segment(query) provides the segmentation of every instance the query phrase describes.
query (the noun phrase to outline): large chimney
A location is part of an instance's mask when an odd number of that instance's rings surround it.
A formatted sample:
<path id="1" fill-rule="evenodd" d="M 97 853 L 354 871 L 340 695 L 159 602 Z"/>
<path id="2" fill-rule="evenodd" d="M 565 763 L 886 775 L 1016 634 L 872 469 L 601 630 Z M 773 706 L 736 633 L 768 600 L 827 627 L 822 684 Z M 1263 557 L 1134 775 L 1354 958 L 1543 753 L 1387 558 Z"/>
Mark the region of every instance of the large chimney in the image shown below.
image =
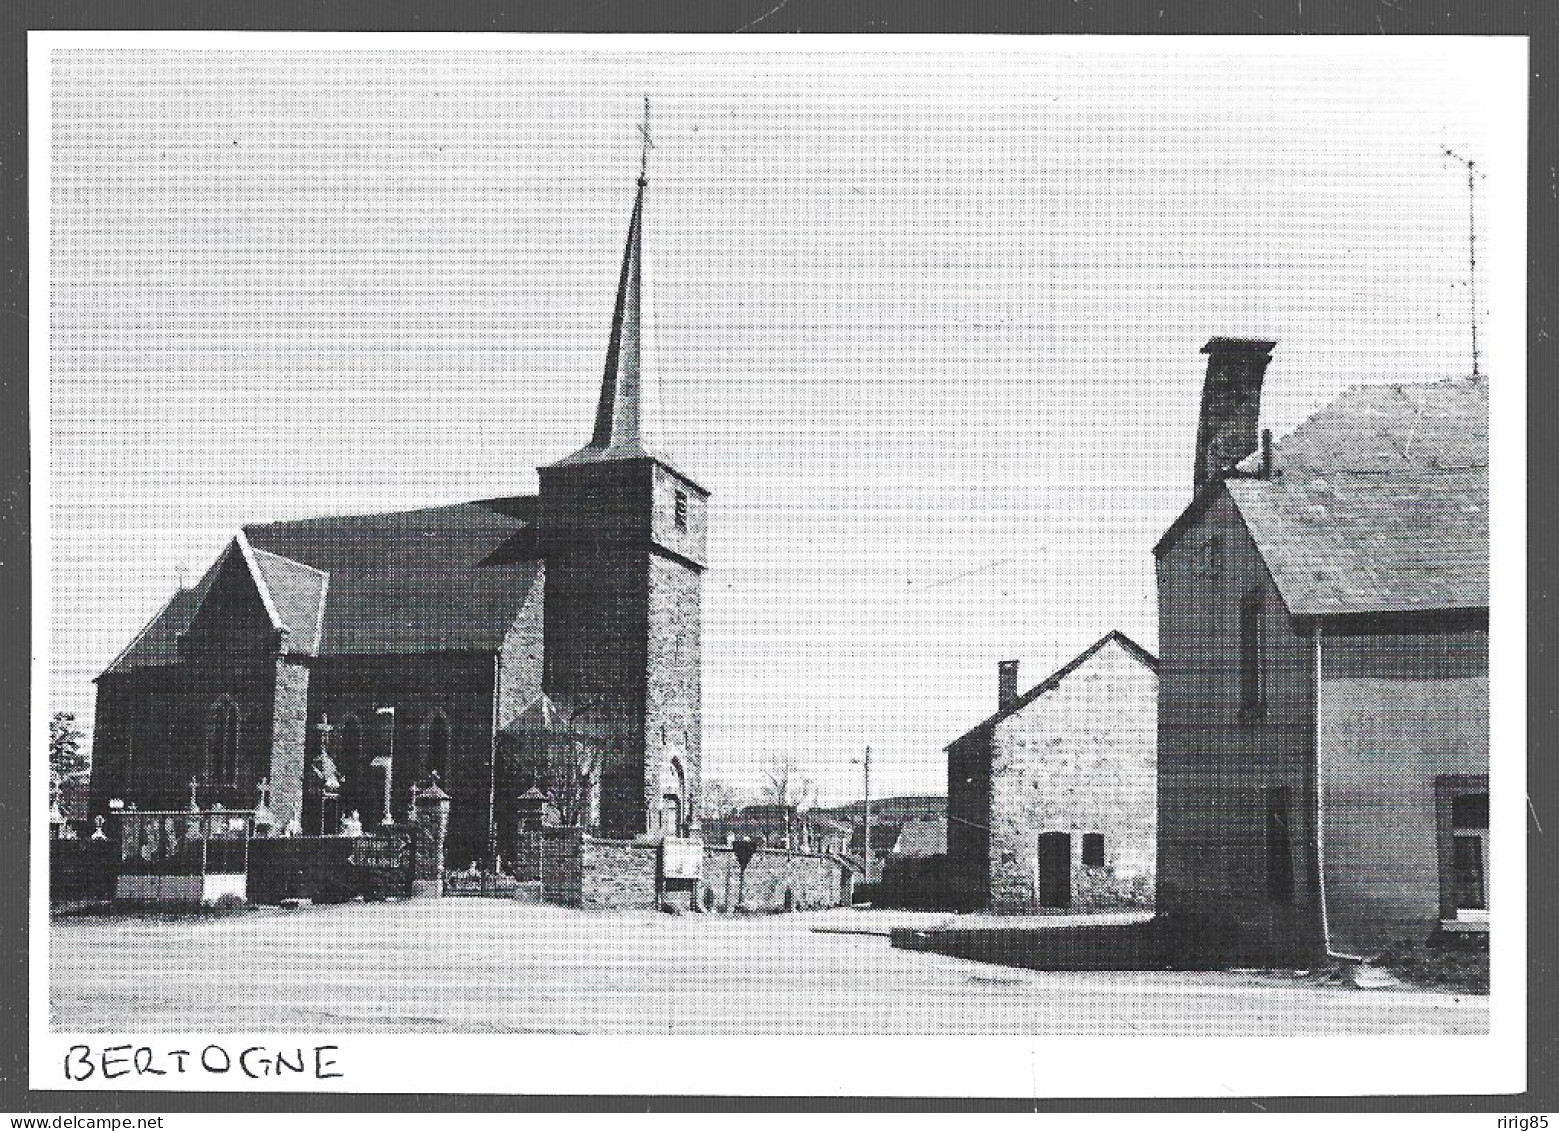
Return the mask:
<path id="1" fill-rule="evenodd" d="M 1018 699 L 1018 682 L 1019 660 L 1007 660 L 998 662 L 998 708 L 1004 710 Z"/>
<path id="2" fill-rule="evenodd" d="M 1235 464 L 1257 450 L 1261 387 L 1275 341 L 1214 337 L 1200 350 L 1209 357 L 1202 398 L 1196 448 L 1194 487 L 1199 491 L 1206 482 L 1222 479 Z"/>

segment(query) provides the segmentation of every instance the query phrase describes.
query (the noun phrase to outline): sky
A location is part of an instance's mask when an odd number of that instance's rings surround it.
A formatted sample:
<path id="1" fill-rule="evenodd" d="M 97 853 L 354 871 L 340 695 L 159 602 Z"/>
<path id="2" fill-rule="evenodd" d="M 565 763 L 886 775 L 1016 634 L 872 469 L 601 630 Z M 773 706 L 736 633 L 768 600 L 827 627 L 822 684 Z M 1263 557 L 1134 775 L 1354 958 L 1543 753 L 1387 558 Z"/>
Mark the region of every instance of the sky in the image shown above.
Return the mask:
<path id="1" fill-rule="evenodd" d="M 1217 334 L 1276 338 L 1261 417 L 1280 437 L 1351 384 L 1469 374 L 1468 185 L 1445 145 L 1480 162 L 1480 288 L 1522 269 L 1505 202 L 1524 186 L 1524 57 L 1462 40 L 913 41 L 831 49 L 763 36 L 735 48 L 673 37 L 588 48 L 509 37 L 505 50 L 334 50 L 307 36 L 261 48 L 57 48 L 49 62 L 48 314 L 47 445 L 34 444 L 48 503 L 48 703 L 91 724 L 93 678 L 169 598 L 182 573 L 192 584 L 243 523 L 416 507 L 535 491 L 536 471 L 589 438 L 637 167 L 642 97 L 651 97 L 653 139 L 644 225 L 646 364 L 659 388 L 664 446 L 713 496 L 704 606 L 704 774 L 750 791 L 763 764 L 790 756 L 832 802 L 860 796 L 858 754 L 872 746 L 874 795 L 945 792 L 944 746 L 995 709 L 997 660 L 1020 658 L 1025 689 L 1113 628 L 1157 648 L 1152 545 L 1188 501 L 1204 341 Z M 1519 384 L 1500 344 L 1520 312 L 1482 303 L 1486 372 Z"/>

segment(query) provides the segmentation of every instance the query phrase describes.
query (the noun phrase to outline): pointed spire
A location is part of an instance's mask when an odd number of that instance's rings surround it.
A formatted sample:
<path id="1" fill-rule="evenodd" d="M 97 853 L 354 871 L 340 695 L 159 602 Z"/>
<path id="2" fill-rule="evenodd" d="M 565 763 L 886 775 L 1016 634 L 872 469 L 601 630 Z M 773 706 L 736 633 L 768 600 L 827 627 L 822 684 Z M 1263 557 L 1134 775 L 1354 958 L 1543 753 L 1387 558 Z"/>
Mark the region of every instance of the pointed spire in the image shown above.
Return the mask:
<path id="1" fill-rule="evenodd" d="M 642 367 L 642 225 L 648 152 L 653 145 L 648 132 L 648 99 L 645 100 L 645 120 L 639 127 L 643 140 L 640 175 L 621 269 L 600 396 L 593 434 L 589 444 L 559 462 L 563 465 L 621 459 L 658 458 L 654 444 L 656 408 L 653 388 Z"/>

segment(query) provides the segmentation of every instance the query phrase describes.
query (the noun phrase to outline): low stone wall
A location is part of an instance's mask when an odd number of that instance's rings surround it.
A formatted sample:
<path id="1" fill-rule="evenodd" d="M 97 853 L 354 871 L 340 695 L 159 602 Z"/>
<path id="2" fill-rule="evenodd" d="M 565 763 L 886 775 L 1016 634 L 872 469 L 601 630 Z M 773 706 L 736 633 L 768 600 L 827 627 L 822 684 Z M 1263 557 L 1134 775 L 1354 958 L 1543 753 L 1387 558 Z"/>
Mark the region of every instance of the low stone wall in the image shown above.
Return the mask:
<path id="1" fill-rule="evenodd" d="M 654 908 L 658 906 L 659 845 L 584 837 L 581 882 L 581 905 L 587 907 L 610 908 Z"/>
<path id="2" fill-rule="evenodd" d="M 580 906 L 582 899 L 583 832 L 577 828 L 552 828 L 543 830 L 539 835 L 539 852 L 538 871 L 543 901 L 569 906 Z"/>
<path id="3" fill-rule="evenodd" d="M 744 886 L 733 849 L 723 846 L 704 846 L 700 881 L 665 881 L 660 874 L 661 845 L 650 840 L 611 840 L 592 837 L 572 828 L 546 828 L 535 835 L 534 864 L 528 862 L 522 873 L 537 872 L 544 902 L 589 908 L 652 909 L 666 903 L 697 910 L 736 911 L 739 893 L 744 910 L 777 911 L 838 906 L 850 897 L 848 867 L 833 857 L 775 849 L 761 849 L 748 864 Z"/>
<path id="4" fill-rule="evenodd" d="M 760 849 L 750 861 L 743 878 L 733 849 L 723 846 L 705 845 L 699 898 L 705 910 L 732 911 L 738 908 L 738 895 L 743 909 L 758 911 L 779 911 L 838 906 L 847 900 L 849 891 L 845 865 L 833 857 L 768 848 Z"/>
<path id="5" fill-rule="evenodd" d="M 52 839 L 49 843 L 49 898 L 51 904 L 73 903 L 110 900 L 114 897 L 120 858 L 120 846 L 117 840 L 98 840 L 82 839 L 68 840 Z"/>

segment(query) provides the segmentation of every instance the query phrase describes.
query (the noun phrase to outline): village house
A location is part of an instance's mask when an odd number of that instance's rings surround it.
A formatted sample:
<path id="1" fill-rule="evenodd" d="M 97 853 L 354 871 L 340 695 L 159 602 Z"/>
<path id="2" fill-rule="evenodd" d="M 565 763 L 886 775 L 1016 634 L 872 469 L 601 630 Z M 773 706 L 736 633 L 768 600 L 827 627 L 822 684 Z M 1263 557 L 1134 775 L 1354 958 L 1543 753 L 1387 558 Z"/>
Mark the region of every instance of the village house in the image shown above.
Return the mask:
<path id="1" fill-rule="evenodd" d="M 646 182 L 641 175 L 628 228 L 593 435 L 585 446 L 540 470 L 540 493 L 389 513 L 246 525 L 193 588 L 180 589 L 98 678 L 91 810 L 105 814 L 113 802 L 142 809 L 262 807 L 265 782 L 278 828 L 328 835 L 353 822 L 369 828 L 404 817 L 415 785 L 436 773 L 452 799 L 447 842 L 451 866 L 507 854 L 516 802 L 537 785 L 590 831 L 617 838 L 687 835 L 697 810 L 700 778 L 700 608 L 708 496 L 654 441 L 654 408 L 640 369 L 641 246 Z"/>
<path id="2" fill-rule="evenodd" d="M 1488 905 L 1488 388 L 1481 378 L 1366 386 L 1344 393 L 1276 445 L 1258 431 L 1261 389 L 1274 342 L 1215 338 L 1202 349 L 1208 356 L 1194 471 L 1194 499 L 1155 547 L 1160 608 L 1158 909 L 1241 939 L 1256 959 L 1310 961 L 1324 954 L 1365 958 L 1400 940 L 1422 941 L 1439 931 L 1485 931 Z"/>
<path id="3" fill-rule="evenodd" d="M 951 896 L 957 907 L 1016 913 L 1041 909 L 1098 908 L 1152 904 L 1155 851 L 1155 772 L 1157 684 L 1155 657 L 1122 633 L 1112 631 L 1036 686 L 1019 695 L 1017 662 L 1002 662 L 998 674 L 998 711 L 948 746 L 947 851 Z"/>
<path id="4" fill-rule="evenodd" d="M 875 900 L 876 905 L 922 909 L 944 909 L 956 906 L 948 884 L 947 861 L 947 818 L 945 812 L 934 817 L 915 817 L 905 822 L 884 862 Z"/>

